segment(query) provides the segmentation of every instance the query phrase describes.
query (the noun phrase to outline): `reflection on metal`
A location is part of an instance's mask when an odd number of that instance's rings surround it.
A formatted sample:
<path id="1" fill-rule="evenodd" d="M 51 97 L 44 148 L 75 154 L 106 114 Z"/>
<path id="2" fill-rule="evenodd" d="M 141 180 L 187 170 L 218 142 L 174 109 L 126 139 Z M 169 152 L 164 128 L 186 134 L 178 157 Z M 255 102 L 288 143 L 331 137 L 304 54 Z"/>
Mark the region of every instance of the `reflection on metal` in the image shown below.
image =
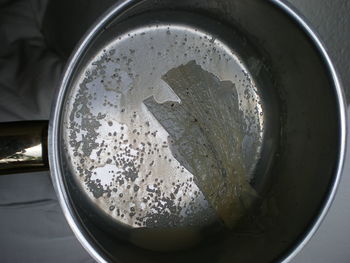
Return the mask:
<path id="1" fill-rule="evenodd" d="M 0 125 L 0 175 L 17 172 L 26 172 L 42 170 L 48 170 L 47 151 L 47 128 L 48 124 L 47 121 L 37 121 L 35 122 L 24 122 L 2 123 Z"/>
<path id="2" fill-rule="evenodd" d="M 252 76 L 233 49 L 226 45 L 219 36 L 214 37 L 199 29 L 175 23 L 144 26 L 125 33 L 98 52 L 85 69 L 69 95 L 64 117 L 63 140 L 71 174 L 98 212 L 103 212 L 117 226 L 127 226 L 135 229 L 140 228 L 205 227 L 217 221 L 217 213 L 228 225 L 233 226 L 242 214 L 240 200 L 231 200 L 233 184 L 229 191 L 221 191 L 222 195 L 209 198 L 225 181 L 219 180 L 213 188 L 213 181 L 202 179 L 207 176 L 214 179 L 219 169 L 210 167 L 208 160 L 198 160 L 190 152 L 174 155 L 171 140 L 171 127 L 186 130 L 185 143 L 188 147 L 193 141 L 197 142 L 201 132 L 197 133 L 198 129 L 184 128 L 183 124 L 188 119 L 180 118 L 179 123 L 166 114 L 162 117 L 155 114 L 158 103 L 165 103 L 169 106 L 187 102 L 202 127 L 210 130 L 211 141 L 216 141 L 216 151 L 228 153 L 218 157 L 226 163 L 230 163 L 229 172 L 239 171 L 237 177 L 247 186 L 243 190 L 247 189 L 262 150 L 264 127 L 264 118 L 258 88 Z M 204 147 L 193 151 L 199 159 L 200 152 L 210 160 L 215 159 L 212 153 L 206 153 L 208 149 Z M 201 164 L 196 169 L 191 169 L 186 163 L 194 160 Z M 236 206 L 231 215 L 223 215 L 226 210 L 224 206 Z M 179 92 L 186 89 L 194 95 L 185 100 L 186 95 Z M 154 98 L 154 107 L 144 102 L 149 97 Z M 213 126 L 224 127 L 219 135 Z M 196 20 L 204 19 L 203 24 L 208 25 L 212 22 L 201 17 Z M 211 111 L 213 115 L 208 117 L 203 111 Z M 206 184 L 197 184 L 198 177 L 200 182 L 206 181 Z M 226 144 L 227 151 L 219 147 Z M 146 48 L 148 56 L 143 56 Z M 229 202 L 221 201 L 229 197 Z M 168 126 L 163 119 L 168 119 Z M 203 106 L 192 107 L 194 104 Z"/>
<path id="3" fill-rule="evenodd" d="M 132 262 L 141 260 L 152 261 L 179 261 L 188 260 L 193 257 L 198 261 L 210 261 L 210 258 L 215 258 L 220 261 L 241 261 L 247 257 L 250 259 L 258 258 L 259 262 L 270 262 L 269 258 L 272 257 L 277 260 L 276 255 L 283 251 L 291 251 L 289 256 L 280 261 L 287 262 L 302 248 L 316 230 L 326 213 L 334 196 L 342 168 L 343 159 L 345 151 L 345 138 L 346 130 L 344 102 L 340 84 L 332 64 L 323 46 L 314 33 L 296 13 L 286 5 L 282 4 L 279 0 L 271 0 L 272 6 L 268 7 L 270 1 L 177 1 L 170 3 L 170 1 L 153 1 L 155 4 L 152 5 L 152 1 L 129 1 L 128 0 L 119 2 L 104 16 L 97 22 L 95 26 L 83 40 L 78 47 L 68 63 L 58 95 L 55 107 L 52 116 L 52 124 L 50 132 L 50 159 L 52 167 L 52 173 L 53 183 L 57 192 L 60 203 L 67 220 L 75 234 L 83 246 L 94 258 L 97 262 L 109 262 L 114 259 L 119 258 L 122 251 L 126 251 L 128 257 Z M 87 50 L 96 52 L 95 47 L 107 42 L 109 32 L 113 37 L 116 35 L 112 30 L 117 24 L 120 13 L 124 15 L 124 11 L 129 15 L 127 8 L 132 7 L 130 13 L 133 15 L 137 14 L 137 6 L 135 2 L 141 3 L 148 2 L 148 5 L 141 6 L 139 12 L 144 12 L 160 8 L 156 6 L 164 3 L 165 8 L 168 3 L 171 8 L 176 2 L 183 9 L 189 9 L 195 5 L 203 12 L 208 11 L 213 15 L 218 14 L 219 21 L 224 21 L 229 18 L 228 22 L 236 21 L 241 21 L 240 25 L 244 28 L 245 25 L 252 36 L 265 36 L 265 38 L 261 37 L 261 41 L 257 41 L 257 45 L 261 45 L 270 49 L 266 49 L 267 55 L 274 47 L 277 52 L 271 52 L 272 59 L 280 60 L 283 56 L 275 56 L 282 53 L 286 54 L 286 58 L 290 59 L 294 62 L 294 55 L 296 59 L 301 54 L 307 54 L 307 52 L 297 52 L 300 51 L 308 51 L 315 46 L 323 59 L 326 66 L 331 74 L 328 76 L 337 96 L 337 106 L 339 106 L 340 119 L 339 146 L 339 158 L 336 163 L 332 163 L 334 170 L 334 178 L 333 183 L 329 188 L 329 195 L 322 197 L 322 201 L 325 201 L 323 207 L 320 207 L 320 213 L 318 218 L 311 225 L 308 217 L 302 217 L 294 220 L 296 214 L 290 213 L 294 216 L 288 218 L 284 214 L 274 215 L 268 222 L 272 223 L 263 235 L 254 236 L 256 235 L 248 231 L 245 235 L 236 237 L 231 247 L 230 240 L 225 238 L 222 243 L 220 239 L 215 239 L 214 249 L 210 249 L 206 246 L 192 250 L 188 250 L 184 253 L 172 254 L 174 257 L 168 257 L 169 254 L 163 254 L 149 253 L 142 253 L 134 247 L 129 247 L 126 242 L 111 241 L 110 234 L 110 229 L 105 224 L 103 229 L 108 230 L 108 238 L 105 237 L 102 231 L 96 227 L 87 219 L 90 229 L 83 225 L 80 219 L 83 214 L 77 207 L 82 203 L 80 198 L 73 201 L 67 197 L 70 195 L 64 175 L 65 169 L 59 157 L 65 153 L 62 141 L 62 138 L 69 139 L 66 132 L 62 136 L 62 126 L 66 127 L 70 121 L 68 117 L 71 110 L 72 112 L 72 105 L 67 103 L 69 99 L 74 101 L 77 98 L 66 94 L 74 94 L 74 88 L 79 86 L 73 80 L 78 82 L 82 80 L 75 76 L 82 72 L 86 73 L 82 69 L 86 62 L 85 56 Z M 83 111 L 87 108 L 80 106 L 85 105 L 90 106 L 89 115 L 94 117 L 106 107 L 113 108 L 110 101 L 116 97 L 108 94 L 103 94 L 103 90 L 109 93 L 112 91 L 109 87 L 113 80 L 100 79 L 90 85 L 79 89 L 85 92 L 91 92 L 94 86 L 98 91 L 96 95 L 101 95 L 101 102 L 94 105 L 90 105 L 88 100 L 86 104 L 76 103 L 78 110 Z M 289 73 L 294 69 L 286 70 L 284 66 L 280 71 L 276 71 L 277 76 L 286 81 L 289 85 L 294 74 Z M 144 52 L 137 58 L 146 60 L 147 67 L 145 72 L 151 74 L 152 78 L 155 79 L 155 72 L 152 72 L 152 63 L 147 54 L 150 52 Z M 102 138 L 108 136 L 108 126 L 108 118 L 116 117 L 106 115 L 107 121 L 98 121 L 103 122 L 107 125 L 101 125 L 95 128 L 101 130 L 100 134 L 89 132 L 93 135 L 98 135 Z M 98 198 L 97 197 L 96 207 L 105 209 L 108 214 L 109 208 L 103 201 L 105 195 L 108 199 L 108 191 Z M 317 76 L 317 67 L 315 67 L 310 75 L 304 69 L 298 72 L 298 79 L 310 78 L 312 76 Z M 282 223 L 291 222 L 291 224 L 284 228 L 288 236 L 282 234 L 278 227 L 278 215 L 282 218 Z M 306 46 L 304 42 L 296 42 L 300 34 L 304 34 L 304 30 L 315 45 L 314 46 L 308 41 Z M 294 52 L 286 52 L 285 47 L 276 45 L 283 38 L 288 37 L 291 43 L 288 50 Z M 295 227 L 295 231 L 299 239 L 299 244 L 294 244 L 294 250 L 290 249 L 290 245 L 294 238 L 292 234 L 291 227 Z M 310 227 L 303 238 L 301 231 L 305 231 L 305 225 L 300 229 L 295 226 L 293 220 L 297 223 L 307 223 Z M 81 140 L 86 137 L 86 133 L 76 129 L 80 136 L 73 139 L 76 140 Z M 164 69 L 164 63 L 158 63 L 156 68 L 160 71 L 167 71 L 169 68 Z M 229 67 L 224 67 L 220 68 L 216 66 L 214 69 L 205 68 L 205 70 L 214 73 L 213 70 L 224 69 L 232 69 Z M 166 62 L 170 56 L 159 51 L 163 61 Z M 266 242 L 265 246 L 261 249 L 261 241 L 266 238 L 272 242 Z M 143 49 L 148 51 L 146 41 L 140 42 Z M 176 55 L 189 54 L 172 48 L 168 50 L 176 50 Z M 125 44 L 127 53 L 135 50 Z M 109 73 L 102 66 L 99 74 Z M 103 83 L 107 86 L 105 89 L 97 89 L 102 85 L 99 83 Z M 115 205 L 111 207 L 111 213 L 116 213 Z M 261 224 L 260 218 L 252 218 L 257 223 Z M 283 205 L 287 198 L 284 200 L 277 200 L 279 204 Z M 90 119 L 86 118 L 85 124 L 91 124 Z M 287 206 L 288 211 L 294 211 L 292 206 Z M 283 30 L 278 30 L 277 24 L 281 24 Z M 301 102 L 296 104 L 302 106 L 309 105 Z M 297 23 L 300 26 L 297 31 L 294 31 Z M 267 24 L 271 30 L 263 30 Z M 144 85 L 144 91 L 152 85 Z M 300 194 L 306 194 L 302 190 L 307 188 L 303 187 L 300 191 Z M 215 2 L 214 9 L 209 5 L 213 2 Z M 219 31 L 220 27 L 218 23 L 215 31 Z M 130 35 L 133 40 L 137 42 L 135 36 Z M 73 174 L 78 173 L 76 169 L 72 169 Z M 309 88 L 305 83 L 301 88 Z M 182 16 L 182 20 L 187 18 L 191 16 Z M 104 147 L 111 147 L 107 142 Z M 268 230 L 270 229 L 278 229 L 274 232 Z M 281 13 L 275 12 L 278 9 L 283 12 Z M 117 51 L 121 52 L 120 44 Z M 189 62 L 181 60 L 182 64 Z M 293 96 L 287 98 L 293 101 Z M 105 175 L 111 175 L 106 170 Z M 150 243 L 149 237 L 145 242 Z M 231 13 L 231 6 L 235 7 Z M 123 64 L 128 61 L 127 56 Z M 80 114 L 74 118 L 81 118 Z M 107 160 L 108 153 L 107 151 L 105 160 Z M 278 75 L 282 70 L 284 74 Z M 311 195 L 308 190 L 306 195 Z M 180 65 L 172 65 L 173 68 Z M 101 161 L 103 165 L 104 155 Z M 97 166 L 91 166 L 93 170 Z M 323 111 L 333 110 L 330 108 Z M 284 12 L 286 19 L 282 16 Z M 107 48 L 106 53 L 111 50 Z M 264 120 L 271 119 L 270 116 Z M 94 212 L 92 208 L 89 213 Z M 280 240 L 281 236 L 283 239 L 282 243 Z M 271 45 L 264 45 L 269 42 Z M 295 94 L 293 91 L 288 94 Z M 98 42 L 98 38 L 103 39 Z M 61 121 L 65 119 L 69 122 Z M 97 148 L 94 144 L 89 144 Z M 134 188 L 130 188 L 131 193 Z M 123 249 L 118 249 L 121 245 Z M 219 251 L 216 255 L 214 251 Z M 158 43 L 159 46 L 166 48 Z M 124 74 L 125 78 L 129 75 Z M 276 191 L 272 192 L 275 196 Z M 78 154 L 76 159 L 80 158 Z M 108 189 L 102 189 L 104 192 Z M 283 191 L 277 191 L 279 194 Z M 301 118 L 302 114 L 297 117 Z M 168 36 L 165 32 L 164 36 Z M 96 106 L 94 110 L 92 106 Z M 117 124 L 113 121 L 113 125 Z M 321 185 L 320 181 L 317 185 Z M 118 111 L 121 112 L 121 107 Z M 118 132 L 122 131 L 119 128 Z M 126 103 L 124 105 L 131 105 Z M 82 177 L 77 176 L 78 179 Z M 275 243 L 277 246 L 273 247 Z M 98 87 L 96 86 L 99 81 Z M 318 172 L 317 176 L 320 177 Z M 292 44 L 297 43 L 297 45 Z M 161 103 L 161 101 L 156 102 Z"/>
<path id="4" fill-rule="evenodd" d="M 0 164 L 6 164 L 22 162 L 34 161 L 32 162 L 41 161 L 42 159 L 42 146 L 40 143 L 36 145 L 28 148 L 25 148 L 11 155 L 7 156 L 0 160 Z"/>

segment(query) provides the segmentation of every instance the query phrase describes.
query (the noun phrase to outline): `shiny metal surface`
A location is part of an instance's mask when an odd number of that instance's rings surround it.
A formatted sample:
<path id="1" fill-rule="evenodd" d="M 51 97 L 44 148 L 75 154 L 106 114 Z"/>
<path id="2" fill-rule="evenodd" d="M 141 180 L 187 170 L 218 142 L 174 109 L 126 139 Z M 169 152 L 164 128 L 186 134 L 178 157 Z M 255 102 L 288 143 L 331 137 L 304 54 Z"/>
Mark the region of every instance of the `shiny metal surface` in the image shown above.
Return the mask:
<path id="1" fill-rule="evenodd" d="M 223 153 L 222 160 L 229 158 L 225 163 L 231 163 L 237 160 L 232 169 L 239 171 L 234 177 L 242 177 L 242 184 L 253 177 L 258 160 L 260 160 L 264 129 L 264 117 L 259 93 L 253 78 L 235 51 L 221 42 L 219 37 L 185 25 L 157 23 L 130 30 L 118 36 L 97 52 L 86 66 L 71 91 L 64 113 L 64 139 L 72 174 L 95 207 L 101 210 L 117 223 L 136 228 L 144 227 L 151 228 L 203 226 L 216 222 L 218 210 L 223 210 L 221 218 L 229 225 L 234 225 L 243 212 L 243 208 L 232 209 L 229 216 L 225 205 L 233 201 L 227 201 L 222 204 L 222 198 L 237 200 L 230 197 L 242 195 L 243 191 L 236 193 L 222 193 L 220 197 L 212 197 L 214 193 L 224 191 L 220 185 L 225 182 L 216 182 L 218 168 L 212 163 L 215 159 L 205 147 L 190 146 L 201 134 L 199 128 L 213 130 L 212 141 L 217 153 Z M 162 105 L 167 102 L 171 102 L 172 107 L 186 104 L 197 123 L 186 128 L 184 113 L 175 112 L 182 117 L 174 119 L 162 109 L 157 111 L 157 104 Z M 221 85 L 231 85 L 221 90 L 220 97 L 199 97 L 197 101 L 184 92 L 187 88 L 192 94 L 218 93 Z M 176 140 L 180 136 L 177 131 L 171 131 L 171 127 L 181 128 L 187 134 Z M 226 181 L 228 187 L 237 187 L 237 183 Z M 185 143 L 188 151 L 175 146 Z M 220 106 L 228 105 L 223 111 L 218 111 Z M 220 136 L 220 127 L 227 127 Z M 189 165 L 191 159 L 200 163 Z M 208 27 L 209 22 L 205 20 L 201 23 Z M 203 136 L 202 143 L 210 143 Z M 218 78 L 219 83 L 215 79 L 209 84 L 210 78 Z M 208 116 L 209 111 L 214 111 L 213 116 Z M 239 202 L 230 206 L 242 206 Z M 164 77 L 171 72 L 174 76 Z M 197 81 L 206 78 L 202 84 Z M 203 103 L 208 104 L 207 108 L 203 108 Z M 197 21 L 204 20 L 199 15 Z M 206 168 L 202 162 L 209 163 Z M 231 145 L 227 149 L 223 146 Z M 252 188 L 247 184 L 245 188 Z"/>
<path id="2" fill-rule="evenodd" d="M 24 122 L 2 123 L 0 125 L 0 147 L 1 151 L 0 156 L 0 175 L 19 172 L 26 172 L 44 170 L 48 170 L 47 147 L 47 137 L 48 121 L 38 121 L 36 122 Z"/>
<path id="3" fill-rule="evenodd" d="M 52 171 L 56 189 L 68 221 L 81 242 L 98 261 L 137 261 L 154 262 L 167 260 L 171 262 L 199 260 L 205 262 L 223 262 L 235 260 L 239 262 L 255 262 L 257 258 L 263 263 L 278 259 L 287 262 L 305 243 L 316 229 L 330 204 L 338 182 L 343 162 L 345 135 L 345 116 L 342 91 L 334 69 L 320 42 L 299 16 L 286 6 L 276 1 L 270 2 L 248 1 L 243 3 L 238 1 L 227 2 L 223 1 L 186 2 L 180 1 L 173 3 L 175 8 L 188 7 L 199 12 L 211 10 L 211 15 L 227 22 L 239 21 L 239 28 L 244 28 L 250 40 L 254 39 L 263 50 L 269 54 L 267 61 L 272 64 L 272 76 L 276 79 L 280 109 L 278 113 L 281 126 L 279 132 L 281 136 L 280 147 L 276 155 L 263 154 L 264 163 L 273 164 L 272 174 L 273 182 L 260 175 L 268 187 L 263 187 L 261 195 L 262 202 L 257 210 L 232 232 L 226 233 L 222 239 L 217 239 L 187 253 L 180 253 L 162 255 L 140 249 L 119 241 L 120 235 L 115 235 L 108 224 L 108 217 L 94 219 L 95 215 L 89 215 L 91 210 L 86 199 L 79 197 L 81 190 L 72 179 L 62 146 L 64 141 L 61 130 L 63 106 L 76 76 L 82 72 L 78 66 L 88 63 L 84 59 L 106 44 L 103 40 L 96 42 L 95 34 L 104 27 L 108 39 L 108 25 L 111 18 L 116 25 L 128 17 L 127 13 L 121 11 L 134 1 L 125 1 L 121 5 L 117 5 L 90 31 L 76 51 L 68 66 L 53 114 L 50 138 Z M 162 9 L 168 4 L 150 1 L 142 1 L 129 9 L 130 15 L 138 14 L 152 7 Z M 274 94 L 264 91 L 261 98 L 268 105 L 273 105 L 269 99 Z M 263 142 L 269 145 L 276 134 L 268 132 Z M 280 13 L 282 10 L 297 20 L 298 27 L 294 22 Z M 274 124 L 279 123 L 267 109 L 269 118 Z M 317 102 L 310 100 L 318 93 Z M 308 228 L 307 237 L 303 235 Z M 93 38 L 95 45 L 90 45 Z M 260 20 L 261 16 L 268 19 Z M 304 30 L 309 34 L 304 36 Z"/>

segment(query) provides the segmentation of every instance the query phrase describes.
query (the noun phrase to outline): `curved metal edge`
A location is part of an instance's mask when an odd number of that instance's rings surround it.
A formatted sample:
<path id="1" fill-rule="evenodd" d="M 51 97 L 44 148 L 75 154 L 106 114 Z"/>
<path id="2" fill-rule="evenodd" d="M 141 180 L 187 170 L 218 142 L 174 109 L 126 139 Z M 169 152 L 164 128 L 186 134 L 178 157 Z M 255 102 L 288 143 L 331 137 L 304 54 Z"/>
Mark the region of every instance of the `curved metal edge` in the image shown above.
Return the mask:
<path id="1" fill-rule="evenodd" d="M 93 242 L 89 241 L 88 235 L 83 228 L 78 220 L 74 215 L 74 210 L 69 201 L 68 195 L 65 188 L 60 163 L 60 157 L 58 154 L 59 130 L 60 128 L 61 110 L 63 106 L 64 99 L 70 77 L 82 54 L 96 34 L 102 28 L 112 19 L 117 12 L 122 12 L 135 0 L 125 0 L 123 1 L 119 1 L 108 9 L 87 32 L 82 38 L 72 53 L 65 67 L 61 82 L 57 91 L 56 92 L 56 101 L 53 103 L 51 111 L 51 118 L 49 124 L 48 140 L 49 156 L 50 171 L 53 184 L 55 190 L 63 213 L 70 227 L 80 243 L 93 259 L 100 263 L 109 262 L 106 258 L 102 257 Z"/>
<path id="2" fill-rule="evenodd" d="M 325 201 L 316 220 L 302 239 L 295 246 L 288 255 L 282 258 L 281 262 L 284 263 L 290 262 L 305 246 L 315 234 L 326 216 L 335 197 L 340 180 L 343 169 L 346 151 L 347 131 L 347 118 L 345 96 L 340 79 L 323 43 L 318 35 L 308 22 L 306 18 L 299 13 L 290 3 L 286 3 L 279 0 L 269 0 L 283 11 L 293 18 L 296 23 L 304 30 L 313 42 L 323 59 L 333 80 L 338 101 L 340 121 L 339 159 L 337 164 L 335 177 L 329 191 L 328 197 Z"/>
<path id="3" fill-rule="evenodd" d="M 96 33 L 108 23 L 113 17 L 115 13 L 122 11 L 135 1 L 133 0 L 126 0 L 114 5 L 105 13 L 101 17 L 84 36 L 68 61 L 60 86 L 56 93 L 57 100 L 52 107 L 48 139 L 50 170 L 53 183 L 61 208 L 70 227 L 81 244 L 96 261 L 101 262 L 107 262 L 96 249 L 85 233 L 83 228 L 75 217 L 73 209 L 69 202 L 67 193 L 64 188 L 64 184 L 59 162 L 60 158 L 57 153 L 57 147 L 60 116 L 63 101 L 69 79 L 72 72 L 80 56 Z M 344 162 L 347 126 L 346 119 L 346 106 L 344 98 L 344 94 L 334 66 L 331 61 L 327 53 L 325 48 L 317 35 L 305 21 L 290 4 L 283 3 L 279 0 L 269 0 L 274 4 L 292 17 L 305 31 L 313 41 L 325 61 L 333 79 L 335 85 L 338 101 L 340 120 L 340 149 L 339 158 L 337 166 L 336 176 L 327 199 L 315 223 L 303 239 L 299 243 L 290 254 L 285 257 L 281 262 L 287 263 L 298 254 L 315 233 L 321 224 L 329 209 L 335 196 L 340 179 Z"/>

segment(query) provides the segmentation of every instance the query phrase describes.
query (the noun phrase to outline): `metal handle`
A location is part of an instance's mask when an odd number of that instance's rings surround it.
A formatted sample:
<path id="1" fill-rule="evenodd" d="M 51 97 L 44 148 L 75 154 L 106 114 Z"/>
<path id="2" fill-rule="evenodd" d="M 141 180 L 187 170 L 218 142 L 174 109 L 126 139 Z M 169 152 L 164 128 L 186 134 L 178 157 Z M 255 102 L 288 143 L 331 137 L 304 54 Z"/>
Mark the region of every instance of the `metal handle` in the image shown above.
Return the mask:
<path id="1" fill-rule="evenodd" d="M 48 121 L 24 121 L 22 122 L 18 122 L 0 123 L 0 175 L 15 173 L 39 171 L 49 169 L 48 160 L 47 140 L 48 128 Z"/>

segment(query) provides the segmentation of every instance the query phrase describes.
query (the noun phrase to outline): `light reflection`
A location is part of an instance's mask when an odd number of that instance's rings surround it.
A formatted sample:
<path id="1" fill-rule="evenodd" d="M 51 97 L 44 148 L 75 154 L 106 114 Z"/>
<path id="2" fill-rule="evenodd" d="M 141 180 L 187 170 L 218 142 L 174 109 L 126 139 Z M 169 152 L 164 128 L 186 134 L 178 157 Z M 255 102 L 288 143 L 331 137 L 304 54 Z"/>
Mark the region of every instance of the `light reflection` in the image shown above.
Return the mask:
<path id="1" fill-rule="evenodd" d="M 0 163 L 11 164 L 9 163 L 28 161 L 42 161 L 42 144 L 40 143 L 36 145 L 15 153 L 11 155 L 4 158 L 0 159 Z"/>

